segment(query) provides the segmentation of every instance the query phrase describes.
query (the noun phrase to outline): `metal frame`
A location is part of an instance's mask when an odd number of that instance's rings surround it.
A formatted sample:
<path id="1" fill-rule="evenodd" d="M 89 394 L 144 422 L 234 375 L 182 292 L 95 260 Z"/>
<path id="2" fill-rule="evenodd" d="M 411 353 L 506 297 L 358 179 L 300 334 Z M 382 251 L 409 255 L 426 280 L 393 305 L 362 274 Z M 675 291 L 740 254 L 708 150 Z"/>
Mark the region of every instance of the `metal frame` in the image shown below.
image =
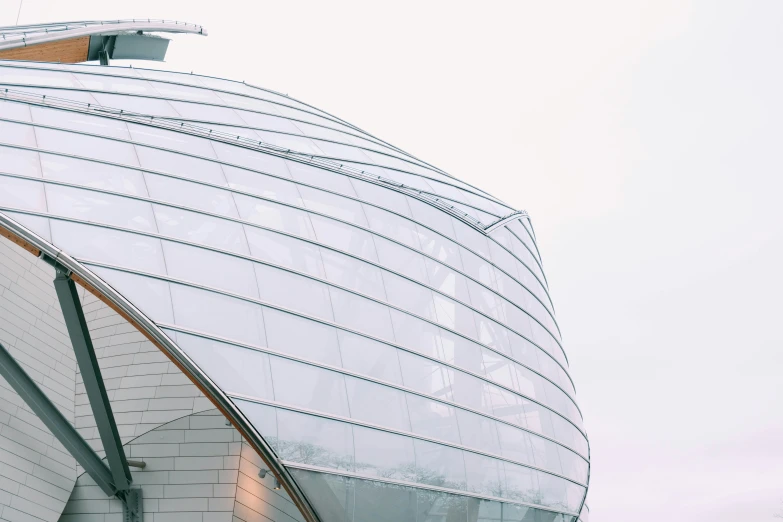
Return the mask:
<path id="1" fill-rule="evenodd" d="M 70 453 L 104 492 L 109 496 L 121 494 L 120 488 L 116 486 L 112 473 L 107 466 L 58 409 L 40 389 L 2 344 L 0 344 L 0 373 L 56 438 Z"/>
<path id="2" fill-rule="evenodd" d="M 57 274 L 54 280 L 54 285 L 59 301 L 86 391 L 116 488 L 120 491 L 129 490 L 132 478 L 108 397 L 75 285 L 68 271 L 44 256 L 44 260 L 55 266 Z"/>

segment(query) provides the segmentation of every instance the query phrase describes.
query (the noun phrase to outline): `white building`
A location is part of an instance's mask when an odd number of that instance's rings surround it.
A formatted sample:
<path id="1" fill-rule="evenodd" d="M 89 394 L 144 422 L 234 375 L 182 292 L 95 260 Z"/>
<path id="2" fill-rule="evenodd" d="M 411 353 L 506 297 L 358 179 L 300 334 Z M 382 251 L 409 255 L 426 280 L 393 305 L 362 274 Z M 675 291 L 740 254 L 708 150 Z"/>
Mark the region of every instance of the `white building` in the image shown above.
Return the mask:
<path id="1" fill-rule="evenodd" d="M 120 521 L 140 490 L 145 521 L 231 521 L 476 522 L 481 521 L 572 522 L 583 510 L 589 476 L 589 449 L 529 215 L 331 115 L 278 93 L 242 83 L 205 76 L 122 67 L 0 60 L 0 342 L 67 421 L 108 464 L 93 473 L 44 423 L 14 386 L 0 379 L 0 521 Z M 135 31 L 205 32 L 198 26 L 170 22 L 126 21 L 1 29 L 0 57 L 55 60 L 65 47 L 87 60 L 160 53 L 161 43 Z M 99 371 L 74 355 L 79 322 L 63 320 L 63 296 L 54 289 L 55 268 L 61 272 L 59 290 L 75 282 Z M 115 463 L 130 459 L 130 475 Z"/>

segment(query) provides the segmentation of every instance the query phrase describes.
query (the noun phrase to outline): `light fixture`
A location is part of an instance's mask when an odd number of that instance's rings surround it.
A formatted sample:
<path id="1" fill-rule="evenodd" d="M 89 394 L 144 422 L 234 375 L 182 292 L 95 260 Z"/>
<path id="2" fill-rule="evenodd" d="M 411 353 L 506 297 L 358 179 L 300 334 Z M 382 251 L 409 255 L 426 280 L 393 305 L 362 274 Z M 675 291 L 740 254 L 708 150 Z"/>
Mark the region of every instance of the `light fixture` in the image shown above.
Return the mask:
<path id="1" fill-rule="evenodd" d="M 279 490 L 280 488 L 280 484 L 277 478 L 275 476 L 273 489 L 275 490 Z"/>
<path id="2" fill-rule="evenodd" d="M 269 470 L 265 469 L 261 468 L 263 469 L 260 469 L 258 474 L 259 478 L 264 479 Z"/>

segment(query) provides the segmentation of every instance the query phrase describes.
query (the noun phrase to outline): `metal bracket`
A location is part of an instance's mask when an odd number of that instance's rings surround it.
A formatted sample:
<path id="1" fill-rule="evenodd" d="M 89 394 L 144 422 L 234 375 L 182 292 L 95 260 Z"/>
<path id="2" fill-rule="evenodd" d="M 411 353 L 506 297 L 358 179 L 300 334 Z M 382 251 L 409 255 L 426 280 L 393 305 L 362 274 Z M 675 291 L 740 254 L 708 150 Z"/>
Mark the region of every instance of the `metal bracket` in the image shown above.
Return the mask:
<path id="1" fill-rule="evenodd" d="M 123 504 L 123 522 L 143 522 L 143 514 L 142 489 L 129 489 L 125 494 Z"/>
<path id="2" fill-rule="evenodd" d="M 54 285 L 84 384 L 111 472 L 115 488 L 121 492 L 129 489 L 132 478 L 102 377 L 74 282 L 66 273 L 56 266 L 57 274 L 54 280 Z"/>

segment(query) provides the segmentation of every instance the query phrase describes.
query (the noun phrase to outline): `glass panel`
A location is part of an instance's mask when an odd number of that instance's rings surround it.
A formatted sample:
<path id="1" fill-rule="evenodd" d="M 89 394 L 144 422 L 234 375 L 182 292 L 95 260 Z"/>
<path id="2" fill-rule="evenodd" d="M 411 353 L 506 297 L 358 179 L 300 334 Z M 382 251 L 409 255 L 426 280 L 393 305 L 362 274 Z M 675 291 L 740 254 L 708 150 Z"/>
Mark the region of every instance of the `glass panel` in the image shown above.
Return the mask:
<path id="1" fill-rule="evenodd" d="M 272 379 L 269 356 L 261 352 L 187 334 L 177 332 L 177 343 L 185 352 L 225 392 L 245 395 L 266 400 L 273 400 Z"/>
<path id="2" fill-rule="evenodd" d="M 331 219 L 316 215 L 310 215 L 311 222 L 319 242 L 337 249 L 342 250 L 373 261 L 377 261 L 377 256 L 371 234 L 365 231 Z"/>
<path id="3" fill-rule="evenodd" d="M 541 500 L 537 472 L 531 469 L 503 461 L 506 479 L 506 493 L 504 497 L 526 502 L 537 504 L 541 504 Z"/>
<path id="4" fill-rule="evenodd" d="M 468 520 L 467 498 L 460 496 L 447 494 L 424 490 L 417 490 L 417 515 L 416 522 L 445 522 L 456 521 L 460 522 Z"/>
<path id="5" fill-rule="evenodd" d="M 560 474 L 564 474 L 558 452 L 558 445 L 553 442 L 531 434 L 527 434 L 531 445 L 535 465 L 540 468 Z M 577 458 L 575 454 L 570 453 Z"/>
<path id="6" fill-rule="evenodd" d="M 371 229 L 376 232 L 398 241 L 412 248 L 419 249 L 421 248 L 415 224 L 409 220 L 373 206 L 367 205 L 363 205 Z"/>
<path id="7" fill-rule="evenodd" d="M 238 194 L 233 195 L 240 215 L 243 219 L 262 226 L 283 231 L 295 235 L 307 238 L 315 238 L 307 213 L 298 209 L 259 199 Z"/>
<path id="8" fill-rule="evenodd" d="M 453 240 L 456 239 L 452 224 L 452 217 L 444 211 L 437 208 L 429 204 L 414 198 L 406 197 L 412 212 L 415 221 L 426 226 L 431 228 Z M 420 226 L 420 235 L 422 234 L 422 230 Z M 428 231 L 428 236 L 433 233 Z"/>
<path id="9" fill-rule="evenodd" d="M 388 209 L 403 215 L 410 217 L 411 215 L 405 196 L 395 191 L 385 187 L 371 183 L 362 181 L 355 179 L 351 179 L 351 183 L 355 189 L 360 199 Z"/>
<path id="10" fill-rule="evenodd" d="M 497 243 L 490 239 L 488 242 L 490 246 L 491 256 L 492 261 L 499 267 L 513 277 L 517 277 L 517 264 L 511 254 Z"/>
<path id="11" fill-rule="evenodd" d="M 2 171 L 13 174 L 17 174 L 34 177 L 41 177 L 40 162 L 37 152 L 10 147 L 0 146 L 0 165 L 2 165 Z"/>
<path id="12" fill-rule="evenodd" d="M 503 313 L 501 298 L 491 291 L 472 280 L 467 280 L 466 282 L 469 290 L 471 299 L 470 301 L 473 307 L 498 321 L 504 322 L 506 319 Z"/>
<path id="13" fill-rule="evenodd" d="M 588 463 L 582 458 L 575 453 L 559 445 L 549 442 L 557 452 L 562 469 L 562 474 L 574 480 L 584 483 L 586 483 L 588 478 Z M 554 456 L 551 456 L 552 460 L 554 460 Z"/>
<path id="14" fill-rule="evenodd" d="M 5 121 L 0 121 L 0 141 L 13 145 L 20 145 L 33 148 L 37 147 L 35 131 L 33 126 Z M 7 118 L 12 116 L 5 111 L 6 107 L 22 107 L 24 106 L 8 103 L 3 103 L 0 107 L 4 108 L 3 117 Z"/>
<path id="15" fill-rule="evenodd" d="M 51 242 L 51 235 L 50 231 L 49 218 L 38 216 L 7 211 L 8 210 L 2 212 L 7 216 L 36 234 L 41 237 Z"/>
<path id="16" fill-rule="evenodd" d="M 219 163 L 176 153 L 143 146 L 135 146 L 136 151 L 140 165 L 146 169 L 168 173 L 185 178 L 220 185 L 225 185 L 225 178 Z"/>
<path id="17" fill-rule="evenodd" d="M 250 421 L 253 426 L 261 435 L 268 444 L 277 452 L 278 450 L 278 434 L 276 409 L 273 407 L 253 402 L 232 398 L 231 400 L 235 403 Z"/>
<path id="18" fill-rule="evenodd" d="M 128 128 L 132 136 L 132 140 L 138 143 L 198 156 L 202 156 L 212 158 L 216 157 L 212 148 L 210 140 L 188 134 L 184 132 L 177 132 L 146 125 L 141 125 L 129 123 Z"/>
<path id="19" fill-rule="evenodd" d="M 545 394 L 543 385 L 544 381 L 540 376 L 525 368 L 515 364 L 514 370 L 517 376 L 517 381 L 519 384 L 518 390 L 523 394 L 533 399 L 549 404 L 547 400 L 547 395 Z"/>
<path id="20" fill-rule="evenodd" d="M 194 208 L 208 212 L 234 217 L 239 217 L 230 192 L 212 187 L 193 183 L 155 174 L 145 173 L 146 184 L 151 198 L 161 201 Z"/>
<path id="21" fill-rule="evenodd" d="M 464 369 L 478 374 L 483 375 L 481 348 L 478 344 L 474 343 L 469 340 L 445 330 L 439 328 L 439 334 L 443 355 L 443 360 Z"/>
<path id="22" fill-rule="evenodd" d="M 137 167 L 138 163 L 133 145 L 128 143 L 70 132 L 38 127 L 36 133 L 38 146 L 42 149 L 90 158 L 94 158 L 115 163 Z"/>
<path id="23" fill-rule="evenodd" d="M 277 412 L 279 448 L 278 455 L 282 460 L 341 470 L 354 471 L 353 457 L 354 452 L 351 425 L 341 422 L 278 408 Z"/>
<path id="24" fill-rule="evenodd" d="M 258 298 L 257 286 L 253 269 L 253 263 L 247 260 L 196 247 L 168 241 L 163 241 L 163 246 L 168 274 L 172 277 L 241 295 Z"/>
<path id="25" fill-rule="evenodd" d="M 462 409 L 456 410 L 462 444 L 467 447 L 477 449 L 498 455 L 502 455 L 497 431 L 497 421 L 482 416 Z"/>
<path id="26" fill-rule="evenodd" d="M 46 198 L 44 188 L 44 184 L 40 182 L 10 177 L 0 174 L 0 206 L 28 210 L 38 211 L 43 213 L 47 212 Z M 60 193 L 55 190 L 55 198 Z M 62 210 L 59 205 L 54 208 Z"/>
<path id="27" fill-rule="evenodd" d="M 453 376 L 453 370 L 428 359 L 399 350 L 398 355 L 400 362 L 404 385 L 409 388 L 440 399 L 451 400 L 452 396 L 451 384 Z"/>
<path id="28" fill-rule="evenodd" d="M 469 452 L 464 452 L 464 456 L 467 476 L 467 491 L 490 496 L 500 497 L 504 497 L 504 493 L 505 480 L 501 478 L 503 471 L 501 462 L 495 459 Z"/>
<path id="29" fill-rule="evenodd" d="M 522 399 L 513 393 L 494 385 L 484 383 L 485 390 L 492 405 L 493 414 L 497 417 L 508 422 L 521 426 L 525 426 L 525 412 L 523 409 L 523 404 Z"/>
<path id="30" fill-rule="evenodd" d="M 385 267 L 425 284 L 428 284 L 427 273 L 427 269 L 425 266 L 425 257 L 419 253 L 397 244 L 377 236 L 373 238 L 377 250 L 380 263 Z"/>
<path id="31" fill-rule="evenodd" d="M 222 123 L 232 125 L 240 125 L 244 124 L 243 120 L 235 113 L 233 109 L 203 104 L 175 101 L 168 101 L 182 118 L 192 120 L 198 120 L 197 125 L 204 125 L 200 122 L 211 122 Z"/>
<path id="32" fill-rule="evenodd" d="M 315 317 L 331 321 L 333 317 L 328 288 L 324 283 L 283 270 L 265 265 L 255 264 L 256 277 L 258 282 L 259 295 L 261 300 L 282 307 Z"/>
<path id="33" fill-rule="evenodd" d="M 512 357 L 516 360 L 535 370 L 539 370 L 539 357 L 546 357 L 552 364 L 556 364 L 551 358 L 527 340 L 513 332 L 509 331 L 507 333 L 509 340 Z M 549 372 L 542 370 L 547 376 Z"/>
<path id="34" fill-rule="evenodd" d="M 465 303 L 470 303 L 470 296 L 465 276 L 446 266 L 428 258 L 425 261 L 430 285 L 444 293 Z"/>
<path id="35" fill-rule="evenodd" d="M 353 426 L 355 450 L 356 471 L 365 475 L 402 480 L 415 480 L 416 474 L 413 440 L 407 437 L 364 427 Z"/>
<path id="36" fill-rule="evenodd" d="M 555 435 L 555 431 L 553 427 L 553 421 L 557 416 L 553 414 L 546 408 L 538 404 L 523 400 L 523 405 L 525 412 L 525 421 L 522 425 L 532 430 L 551 438 L 568 443 L 569 437 L 562 438 Z M 557 418 L 564 423 L 567 421 Z"/>
<path id="37" fill-rule="evenodd" d="M 319 248 L 315 245 L 287 236 L 275 232 L 248 226 L 244 228 L 250 248 L 251 254 L 258 259 L 271 263 L 294 269 L 317 277 L 324 278 L 325 274 Z"/>
<path id="38" fill-rule="evenodd" d="M 415 283 L 386 271 L 383 271 L 383 279 L 384 285 L 387 290 L 388 302 L 407 311 L 430 320 L 435 320 L 435 314 L 433 296 L 433 292 L 429 289 L 419 284 Z"/>
<path id="39" fill-rule="evenodd" d="M 416 482 L 431 485 L 456 489 L 465 489 L 465 467 L 462 451 L 457 449 L 426 441 L 415 439 L 414 444 L 417 473 Z"/>
<path id="40" fill-rule="evenodd" d="M 488 287 L 493 289 L 497 288 L 495 280 L 494 269 L 488 262 L 463 248 L 460 248 L 460 253 L 464 268 L 464 272 L 471 277 Z"/>
<path id="41" fill-rule="evenodd" d="M 474 312 L 475 323 L 478 328 L 478 335 L 475 337 L 484 344 L 506 354 L 511 354 L 506 328 L 495 322 Z"/>
<path id="42" fill-rule="evenodd" d="M 487 259 L 491 258 L 490 257 L 489 245 L 486 236 L 457 219 L 452 218 L 452 223 L 456 233 L 457 242 Z"/>
<path id="43" fill-rule="evenodd" d="M 524 431 L 502 423 L 497 423 L 497 427 L 502 454 L 506 458 L 525 464 L 535 465 L 532 447 L 529 434 Z"/>
<path id="44" fill-rule="evenodd" d="M 48 185 L 46 190 L 49 212 L 82 220 L 108 224 L 145 231 L 155 232 L 154 220 L 150 203 L 93 191 L 54 185 Z"/>
<path id="45" fill-rule="evenodd" d="M 181 326 L 208 333 L 228 339 L 232 339 L 249 344 L 259 346 L 265 346 L 265 336 L 262 309 L 260 305 L 235 298 L 178 284 L 171 284 L 171 291 L 172 299 L 174 306 L 174 313 L 175 323 Z"/>
<path id="46" fill-rule="evenodd" d="M 30 107 L 32 106 L 25 103 L 19 103 L 7 100 L 0 100 L 0 106 L 2 114 L 6 118 L 27 122 L 31 121 Z M 0 132 L 3 141 L 8 141 L 9 138 L 14 140 L 15 136 L 5 136 L 6 132 Z M 16 124 L 11 124 L 13 130 Z M 4 124 L 0 124 L 1 129 Z"/>
<path id="47" fill-rule="evenodd" d="M 330 281 L 335 283 L 382 300 L 386 300 L 386 295 L 380 269 L 367 263 L 334 251 L 322 249 L 321 253 L 326 273 L 326 278 Z"/>
<path id="48" fill-rule="evenodd" d="M 127 112 L 134 112 L 140 114 L 146 114 L 158 116 L 175 117 L 180 116 L 171 106 L 168 101 L 154 98 L 129 96 L 122 94 L 103 93 L 93 92 L 83 98 L 82 94 L 71 90 L 68 94 L 68 99 L 75 99 L 74 94 L 79 94 L 76 98 L 85 103 L 93 103 L 96 101 L 102 106 L 114 108 L 120 108 Z"/>
<path id="49" fill-rule="evenodd" d="M 476 339 L 477 335 L 476 326 L 474 320 L 474 314 L 472 310 L 461 304 L 440 294 L 433 293 L 433 297 L 435 304 L 436 315 L 438 322 L 444 326 L 455 330 L 471 338 Z"/>
<path id="50" fill-rule="evenodd" d="M 255 112 L 233 109 L 246 124 L 257 129 L 283 132 L 295 134 L 302 134 L 297 125 L 287 119 L 276 116 Z"/>
<path id="51" fill-rule="evenodd" d="M 377 482 L 361 480 L 355 480 L 356 491 L 355 522 L 391 522 L 412 521 L 416 520 L 416 511 L 417 493 L 415 489 Z"/>
<path id="52" fill-rule="evenodd" d="M 343 375 L 338 373 L 298 362 L 274 356 L 270 356 L 274 387 L 275 400 L 285 404 L 348 418 L 349 412 Z"/>
<path id="53" fill-rule="evenodd" d="M 302 489 L 314 507 L 322 522 L 353 522 L 354 500 L 354 480 L 350 478 L 295 469 L 289 469 L 297 483 Z"/>
<path id="54" fill-rule="evenodd" d="M 456 409 L 443 403 L 438 402 L 416 395 L 408 393 L 406 397 L 407 405 L 410 416 L 411 432 L 431 438 L 448 441 L 460 445 L 460 435 L 457 423 Z"/>
<path id="55" fill-rule="evenodd" d="M 422 320 L 399 311 L 391 309 L 388 311 L 391 315 L 397 343 L 408 348 L 433 358 L 442 359 L 442 354 L 439 343 L 439 329 L 435 326 Z"/>
<path id="56" fill-rule="evenodd" d="M 361 421 L 401 431 L 410 432 L 411 428 L 406 405 L 405 394 L 401 391 L 361 379 L 345 376 L 345 382 L 347 389 L 351 418 Z"/>
<path id="57" fill-rule="evenodd" d="M 483 381 L 471 375 L 458 371 L 454 371 L 454 401 L 459 404 L 489 414 L 493 413 L 492 403 L 488 388 Z"/>
<path id="58" fill-rule="evenodd" d="M 457 244 L 421 226 L 417 226 L 422 251 L 438 260 L 456 268 L 462 271 L 462 262 L 460 258 L 460 249 Z"/>
<path id="59" fill-rule="evenodd" d="M 572 511 L 576 511 L 580 508 L 578 504 L 569 510 L 566 487 L 567 482 L 561 478 L 541 472 L 537 472 L 540 486 L 541 499 L 540 504 L 560 509 Z"/>
<path id="60" fill-rule="evenodd" d="M 51 220 L 52 241 L 57 246 L 79 260 L 92 260 L 158 274 L 166 274 L 166 267 L 163 258 L 160 239 L 103 228 L 56 220 Z"/>
<path id="61" fill-rule="evenodd" d="M 243 254 L 249 253 L 242 226 L 238 223 L 198 213 L 155 204 L 153 208 L 160 233 L 187 241 Z"/>
<path id="62" fill-rule="evenodd" d="M 397 348 L 348 332 L 338 330 L 338 335 L 343 367 L 347 370 L 397 384 L 402 384 L 402 379 L 400 372 L 400 366 L 397 356 Z"/>
<path id="63" fill-rule="evenodd" d="M 91 270 L 97 275 L 103 279 L 129 301 L 151 319 L 156 322 L 172 322 L 172 305 L 169 293 L 169 286 L 167 282 L 126 272 L 118 271 L 95 266 L 91 266 Z"/>
<path id="64" fill-rule="evenodd" d="M 382 304 L 376 303 L 367 299 L 330 286 L 329 291 L 334 312 L 335 321 L 357 331 L 369 334 L 381 339 L 393 340 L 394 336 L 388 308 Z"/>
<path id="65" fill-rule="evenodd" d="M 335 173 L 325 169 L 318 168 L 314 166 L 294 161 L 285 161 L 293 179 L 306 184 L 312 185 L 350 196 L 356 196 L 354 189 L 348 177 L 344 175 Z"/>
<path id="66" fill-rule="evenodd" d="M 143 177 L 140 171 L 91 161 L 50 154 L 41 153 L 41 163 L 44 177 L 49 179 L 134 195 L 146 196 L 147 194 Z"/>
<path id="67" fill-rule="evenodd" d="M 519 390 L 519 386 L 516 379 L 516 371 L 513 363 L 504 357 L 486 348 L 482 348 L 482 362 L 484 373 L 489 379 L 508 388 L 512 389 Z"/>
<path id="68" fill-rule="evenodd" d="M 270 308 L 264 308 L 264 314 L 268 347 L 301 358 L 337 367 L 341 366 L 341 360 L 336 331 L 333 327 Z"/>
<path id="69" fill-rule="evenodd" d="M 247 192 L 271 199 L 299 206 L 303 204 L 296 185 L 293 183 L 280 178 L 230 166 L 223 166 L 227 180 L 228 186 L 236 190 Z"/>
<path id="70" fill-rule="evenodd" d="M 361 204 L 356 201 L 306 186 L 299 186 L 299 191 L 306 207 L 311 210 L 318 212 L 365 227 L 368 225 Z"/>

